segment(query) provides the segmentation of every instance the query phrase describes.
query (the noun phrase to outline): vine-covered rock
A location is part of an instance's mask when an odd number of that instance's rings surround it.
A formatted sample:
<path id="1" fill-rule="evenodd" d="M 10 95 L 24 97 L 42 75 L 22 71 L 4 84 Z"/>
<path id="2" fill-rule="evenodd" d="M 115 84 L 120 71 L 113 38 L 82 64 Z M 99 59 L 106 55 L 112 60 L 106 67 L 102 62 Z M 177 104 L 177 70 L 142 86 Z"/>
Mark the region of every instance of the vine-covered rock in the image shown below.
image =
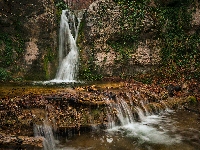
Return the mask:
<path id="1" fill-rule="evenodd" d="M 129 76 L 133 76 L 137 73 L 145 73 L 149 71 L 150 74 L 156 74 L 160 77 L 175 78 L 197 78 L 200 76 L 199 71 L 199 60 L 200 56 L 198 52 L 199 50 L 199 1 L 191 1 L 171 0 L 167 1 L 157 0 L 159 1 L 152 0 L 136 1 L 114 0 L 97 0 L 90 5 L 86 12 L 84 21 L 82 22 L 82 26 L 79 38 L 80 56 L 80 77 L 87 79 L 97 79 L 96 75 L 111 76 L 119 76 L 124 77 Z"/>
<path id="2" fill-rule="evenodd" d="M 56 53 L 57 41 L 57 32 L 56 13 L 56 9 L 54 1 L 50 0 L 32 1 L 20 0 L 15 0 L 11 1 L 7 0 L 2 0 L 4 1 L 0 1 L 0 25 L 1 29 L 0 36 L 0 49 L 1 47 L 0 55 L 0 59 L 1 67 L 11 72 L 13 77 L 16 78 L 20 77 L 28 79 L 37 80 L 47 79 L 55 75 L 55 66 L 57 51 Z"/>

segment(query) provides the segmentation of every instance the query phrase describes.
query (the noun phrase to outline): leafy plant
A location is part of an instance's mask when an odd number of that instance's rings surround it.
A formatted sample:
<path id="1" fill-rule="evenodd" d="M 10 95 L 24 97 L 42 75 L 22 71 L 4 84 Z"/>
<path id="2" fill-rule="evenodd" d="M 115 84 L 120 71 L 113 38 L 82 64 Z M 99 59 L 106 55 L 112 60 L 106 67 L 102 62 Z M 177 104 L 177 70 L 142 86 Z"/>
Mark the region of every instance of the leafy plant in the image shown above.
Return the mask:
<path id="1" fill-rule="evenodd" d="M 50 78 L 50 74 L 48 68 L 49 63 L 51 63 L 55 58 L 53 52 L 52 54 L 52 49 L 51 48 L 47 48 L 46 51 L 46 55 L 44 56 L 44 60 L 43 64 L 45 73 L 45 78 L 48 79 Z"/>
<path id="2" fill-rule="evenodd" d="M 83 64 L 82 59 L 80 59 L 80 64 L 81 66 L 79 72 L 79 79 L 81 79 L 89 81 L 94 81 L 102 79 L 102 75 L 99 72 L 94 63 L 94 53 L 92 53 L 94 52 L 90 53 L 89 60 Z"/>
<path id="3" fill-rule="evenodd" d="M 0 67 L 0 81 L 6 81 L 10 79 L 10 73 L 6 71 L 6 69 Z"/>
<path id="4" fill-rule="evenodd" d="M 147 14 L 153 18 L 154 24 L 153 30 L 154 34 L 154 38 L 160 41 L 161 55 L 162 59 L 160 67 L 149 73 L 159 76 L 159 78 L 180 78 L 184 77 L 187 79 L 196 78 L 194 79 L 199 79 L 200 75 L 199 70 L 200 65 L 199 58 L 200 60 L 199 45 L 200 41 L 199 34 L 199 30 L 192 34 L 189 32 L 191 28 L 190 22 L 191 22 L 193 10 L 191 6 L 194 5 L 195 9 L 194 0 L 172 0 L 168 1 L 158 0 L 154 0 L 156 7 L 151 7 L 149 0 L 134 1 L 118 0 L 114 0 L 121 8 L 122 15 L 121 22 L 121 31 L 120 36 L 122 39 L 118 40 L 122 43 L 127 43 L 130 41 L 135 44 L 142 39 L 140 39 L 140 35 L 145 34 L 145 30 L 144 25 L 142 21 Z M 120 53 L 126 56 L 128 50 L 125 45 L 121 44 L 122 47 Z M 117 43 L 115 47 L 119 48 L 119 44 L 120 42 L 116 41 Z M 122 57 L 122 60 L 128 58 L 126 57 Z"/>
<path id="5" fill-rule="evenodd" d="M 189 96 L 188 99 L 190 104 L 193 105 L 197 104 L 197 100 L 196 97 L 192 96 Z"/>
<path id="6" fill-rule="evenodd" d="M 67 9 L 67 7 L 66 3 L 62 0 L 55 0 L 54 2 L 57 9 L 56 12 L 57 17 L 57 21 L 59 24 L 60 17 L 62 13 L 62 9 L 63 10 Z"/>

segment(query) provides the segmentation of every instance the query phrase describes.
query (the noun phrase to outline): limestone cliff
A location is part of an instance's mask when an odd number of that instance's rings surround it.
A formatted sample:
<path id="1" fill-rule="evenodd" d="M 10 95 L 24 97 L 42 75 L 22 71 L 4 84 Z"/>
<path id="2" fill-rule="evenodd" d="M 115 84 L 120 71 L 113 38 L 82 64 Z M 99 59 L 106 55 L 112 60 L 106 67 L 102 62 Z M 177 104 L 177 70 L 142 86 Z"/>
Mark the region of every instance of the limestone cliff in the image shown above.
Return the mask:
<path id="1" fill-rule="evenodd" d="M 175 65 L 167 63 L 170 62 L 177 61 L 177 66 L 182 69 L 188 64 L 185 60 L 185 64 L 180 64 L 181 59 L 184 58 L 188 61 L 191 59 L 184 53 L 190 53 L 192 58 L 195 55 L 194 61 L 198 62 L 196 58 L 200 56 L 194 52 L 190 52 L 193 45 L 198 42 L 197 36 L 199 35 L 199 22 L 200 18 L 199 13 L 199 5 L 198 1 L 191 3 L 173 0 L 165 1 L 160 0 L 156 1 L 153 0 L 144 2 L 130 2 L 126 3 L 122 0 L 97 0 L 92 3 L 86 11 L 84 20 L 83 21 L 79 39 L 80 55 L 80 75 L 86 78 L 92 77 L 92 73 L 105 76 L 131 76 L 138 72 L 143 73 L 161 65 L 161 61 L 165 66 Z M 177 36 L 183 37 L 185 38 L 180 38 L 179 42 L 182 47 L 177 44 Z M 187 37 L 191 42 L 186 42 Z M 195 51 L 199 51 L 198 45 Z"/>
<path id="2" fill-rule="evenodd" d="M 56 9 L 53 0 L 12 0 L 14 1 L 6 0 L 0 0 L 0 29 L 1 27 L 0 36 L 0 67 L 5 69 L 9 71 L 11 75 L 15 78 L 22 78 L 34 80 L 43 80 L 51 78 L 55 73 L 55 69 L 57 50 L 56 51 L 57 43 L 57 32 L 56 13 Z"/>
<path id="3" fill-rule="evenodd" d="M 200 64 L 199 60 L 200 56 L 199 52 L 200 48 L 198 39 L 200 32 L 200 27 L 199 2 L 195 0 L 191 4 L 187 1 L 177 0 L 169 0 L 165 1 L 161 0 L 141 1 L 142 2 L 130 1 L 126 4 L 124 0 L 90 0 L 86 1 L 82 0 L 71 0 L 66 2 L 72 10 L 82 9 L 86 9 L 80 28 L 78 43 L 80 54 L 80 70 L 79 74 L 81 78 L 94 80 L 102 76 L 131 76 L 138 72 L 145 72 L 162 65 L 169 66 L 172 68 L 166 68 L 173 72 L 175 68 L 183 73 L 193 72 L 196 77 L 200 76 Z M 27 1 L 23 0 L 0 0 L 0 79 L 6 77 L 6 71 L 15 78 L 21 77 L 26 79 L 37 80 L 44 80 L 51 79 L 55 76 L 57 63 L 58 33 L 58 17 L 60 12 L 56 10 L 56 3 L 63 4 L 63 0 L 31 0 Z"/>
<path id="4" fill-rule="evenodd" d="M 116 3 L 111 0 L 97 0 L 91 4 L 87 10 L 85 19 L 83 32 L 81 41 L 80 45 L 81 53 L 81 59 L 84 65 L 81 67 L 86 68 L 86 64 L 90 65 L 92 58 L 94 68 L 93 69 L 105 76 L 119 76 L 124 74 L 128 75 L 132 75 L 136 72 L 146 71 L 150 68 L 148 67 L 158 64 L 160 60 L 159 52 L 160 50 L 159 45 L 159 41 L 151 39 L 151 33 L 147 33 L 143 35 L 144 37 L 137 43 L 134 41 L 122 41 L 122 27 L 127 29 L 128 33 L 134 35 L 134 31 L 129 31 L 129 25 L 122 23 L 122 9 Z M 143 20 L 143 24 L 147 30 L 151 29 L 154 24 L 151 17 L 146 13 L 146 18 Z M 123 49 L 115 49 L 112 45 L 118 43 Z M 120 43 L 125 42 L 127 43 Z"/>

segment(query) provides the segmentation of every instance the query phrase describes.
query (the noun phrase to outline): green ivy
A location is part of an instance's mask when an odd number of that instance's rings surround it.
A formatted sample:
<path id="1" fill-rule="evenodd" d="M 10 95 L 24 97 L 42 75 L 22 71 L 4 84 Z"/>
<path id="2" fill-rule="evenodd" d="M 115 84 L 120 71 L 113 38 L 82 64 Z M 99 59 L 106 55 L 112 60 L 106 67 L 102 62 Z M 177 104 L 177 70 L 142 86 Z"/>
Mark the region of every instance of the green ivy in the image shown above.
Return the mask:
<path id="1" fill-rule="evenodd" d="M 199 32 L 193 33 L 195 34 L 190 34 L 188 33 L 191 27 L 190 23 L 192 18 L 191 14 L 193 10 L 189 9 L 192 3 L 192 0 L 191 1 L 187 0 L 188 1 L 180 1 L 180 3 L 171 3 L 174 4 L 167 7 L 161 7 L 159 11 L 160 32 L 159 37 L 162 41 L 162 49 L 161 53 L 162 59 L 162 64 L 167 67 L 171 66 L 171 73 L 168 74 L 180 74 L 176 77 L 182 78 L 180 77 L 185 76 L 189 79 L 194 78 L 198 78 L 199 76 L 199 71 L 197 71 L 200 64 L 198 60 L 200 59 L 199 48 L 198 42 L 199 43 L 200 42 L 199 37 Z M 163 28 L 165 28 L 164 31 L 163 30 L 162 32 Z"/>
<path id="2" fill-rule="evenodd" d="M 79 74 L 80 74 L 80 77 L 79 78 L 84 80 L 91 81 L 96 81 L 102 79 L 103 76 L 101 74 L 97 74 L 99 73 L 95 70 L 97 69 L 89 68 L 84 68 L 86 69 L 82 69 Z"/>
<path id="3" fill-rule="evenodd" d="M 100 72 L 94 63 L 94 52 L 92 52 L 89 54 L 89 58 L 88 61 L 83 64 L 82 59 L 80 59 L 80 63 L 78 64 L 82 67 L 78 67 L 80 68 L 79 71 L 79 79 L 83 80 L 92 81 L 96 81 L 102 79 L 103 76 L 98 72 Z"/>
<path id="4" fill-rule="evenodd" d="M 24 43 L 25 43 L 23 39 L 20 34 L 16 34 L 15 36 L 12 36 L 8 34 L 2 33 L 0 33 L 0 45 L 4 45 L 4 49 L 0 52 L 0 57 L 1 63 L 0 67 L 4 67 L 5 68 L 10 66 L 13 65 L 14 61 L 18 59 L 19 59 L 19 58 L 22 54 L 24 50 Z M 13 58 L 14 51 L 15 49 L 16 57 L 17 58 Z"/>
<path id="5" fill-rule="evenodd" d="M 13 56 L 12 58 L 13 50 L 13 43 L 9 35 L 5 34 L 1 33 L 3 34 L 0 34 L 0 43 L 3 45 L 5 45 L 4 50 L 0 53 L 2 53 L 0 56 L 1 63 L 0 67 L 9 67 L 13 62 Z"/>
<path id="6" fill-rule="evenodd" d="M 155 6 L 150 6 L 150 0 L 133 1 L 119 0 L 114 0 L 121 8 L 122 15 L 121 18 L 121 29 L 119 33 L 120 37 L 118 41 L 110 42 L 110 45 L 116 49 L 122 56 L 122 63 L 128 58 L 127 54 L 131 51 L 124 45 L 130 45 L 131 42 L 136 45 L 136 43 L 144 39 L 140 39 L 140 35 L 145 34 L 144 27 L 142 20 L 148 15 L 152 17 L 154 22 L 153 32 L 155 33 L 153 38 L 159 40 L 161 51 L 161 66 L 154 71 L 161 77 L 167 77 L 180 78 L 184 77 L 189 79 L 193 78 L 200 79 L 200 55 L 199 50 L 200 37 L 199 39 L 200 31 L 196 29 L 195 33 L 190 33 L 191 27 L 190 23 L 192 18 L 192 14 L 195 9 L 190 9 L 195 7 L 195 2 L 192 0 L 172 0 L 168 1 L 160 0 L 155 0 Z"/>
<path id="7" fill-rule="evenodd" d="M 54 3 L 57 9 L 56 12 L 57 17 L 57 21 L 59 24 L 61 13 L 62 15 L 62 10 L 66 10 L 67 8 L 67 7 L 66 3 L 62 0 L 54 0 Z"/>
<path id="8" fill-rule="evenodd" d="M 0 67 L 0 80 L 1 82 L 9 80 L 11 78 L 10 73 L 6 71 L 6 69 Z"/>
<path id="9" fill-rule="evenodd" d="M 50 72 L 48 71 L 48 67 L 49 63 L 53 62 L 53 61 L 55 58 L 54 54 L 52 53 L 52 49 L 51 48 L 47 48 L 46 53 L 45 57 L 44 55 L 44 59 L 43 66 L 44 64 L 45 77 L 47 80 L 50 79 Z"/>

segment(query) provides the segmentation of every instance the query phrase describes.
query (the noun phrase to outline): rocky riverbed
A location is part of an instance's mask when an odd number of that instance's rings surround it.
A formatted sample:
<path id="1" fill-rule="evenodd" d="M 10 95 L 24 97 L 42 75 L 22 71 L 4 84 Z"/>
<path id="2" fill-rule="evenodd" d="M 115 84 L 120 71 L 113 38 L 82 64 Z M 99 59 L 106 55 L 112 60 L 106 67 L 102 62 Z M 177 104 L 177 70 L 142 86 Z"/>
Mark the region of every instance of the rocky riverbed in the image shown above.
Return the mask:
<path id="1" fill-rule="evenodd" d="M 82 130 L 90 129 L 93 125 L 103 129 L 107 127 L 109 122 L 108 113 L 113 116 L 117 115 L 118 111 L 114 109 L 109 112 L 107 108 L 111 103 L 115 103 L 121 99 L 125 100 L 132 110 L 134 116 L 137 120 L 137 114 L 134 108 L 139 107 L 147 110 L 152 113 L 156 113 L 167 108 L 173 108 L 171 109 L 182 108 L 200 114 L 199 104 L 200 98 L 199 84 L 195 82 L 181 85 L 179 90 L 174 89 L 181 84 L 172 83 L 147 85 L 133 80 L 128 81 L 124 81 L 93 84 L 84 85 L 86 84 L 79 85 L 73 84 L 69 85 L 65 84 L 56 88 L 51 86 L 4 86 L 1 87 L 0 111 L 1 120 L 0 125 L 0 145 L 3 147 L 13 146 L 14 147 L 33 147 L 42 148 L 43 137 L 34 137 L 34 130 L 33 132 L 34 125 L 42 125 L 44 122 L 52 127 L 55 134 L 68 134 L 66 129 L 73 129 L 74 133 L 80 134 Z"/>

